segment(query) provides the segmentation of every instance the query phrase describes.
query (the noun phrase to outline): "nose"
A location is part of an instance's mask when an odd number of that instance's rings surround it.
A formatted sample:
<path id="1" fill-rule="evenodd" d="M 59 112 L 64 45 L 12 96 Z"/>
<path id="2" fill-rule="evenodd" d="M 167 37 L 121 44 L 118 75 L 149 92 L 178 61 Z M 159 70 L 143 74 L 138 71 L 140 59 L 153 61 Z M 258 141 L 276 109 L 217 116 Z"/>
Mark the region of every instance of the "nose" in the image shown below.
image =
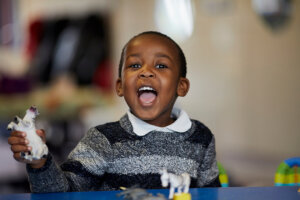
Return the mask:
<path id="1" fill-rule="evenodd" d="M 154 78 L 155 76 L 155 74 L 151 68 L 152 67 L 147 66 L 143 66 L 140 72 L 139 77 L 142 78 Z"/>

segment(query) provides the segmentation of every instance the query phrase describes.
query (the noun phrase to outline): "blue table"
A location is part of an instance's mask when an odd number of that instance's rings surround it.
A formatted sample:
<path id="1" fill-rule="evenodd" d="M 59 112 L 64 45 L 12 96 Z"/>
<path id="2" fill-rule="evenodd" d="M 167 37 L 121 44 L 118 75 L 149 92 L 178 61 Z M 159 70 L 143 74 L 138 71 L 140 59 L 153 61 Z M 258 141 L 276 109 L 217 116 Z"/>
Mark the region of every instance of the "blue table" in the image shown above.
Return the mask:
<path id="1" fill-rule="evenodd" d="M 239 187 L 217 188 L 193 188 L 189 190 L 192 196 L 192 200 L 197 200 L 195 199 L 204 200 L 300 200 L 300 193 L 296 191 L 300 188 L 298 187 L 285 186 L 281 187 Z M 85 199 L 92 200 L 121 200 L 124 198 L 116 196 L 121 191 L 105 191 L 101 192 L 77 192 L 55 193 L 33 194 L 28 193 L 22 194 L 0 194 L 0 200 L 81 200 Z M 166 197 L 168 197 L 169 191 L 168 189 L 164 189 L 160 190 L 147 190 L 156 196 L 159 193 L 163 194 Z"/>

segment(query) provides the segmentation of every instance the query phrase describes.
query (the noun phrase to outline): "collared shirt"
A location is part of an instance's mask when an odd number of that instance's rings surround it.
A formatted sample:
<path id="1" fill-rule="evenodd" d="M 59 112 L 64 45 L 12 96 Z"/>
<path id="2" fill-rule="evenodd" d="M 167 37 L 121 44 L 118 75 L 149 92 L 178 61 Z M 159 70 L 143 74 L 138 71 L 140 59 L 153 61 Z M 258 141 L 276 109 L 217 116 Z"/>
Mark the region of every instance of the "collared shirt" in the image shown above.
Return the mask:
<path id="1" fill-rule="evenodd" d="M 152 131 L 169 132 L 185 132 L 191 128 L 192 123 L 189 117 L 185 111 L 177 108 L 173 108 L 171 115 L 171 117 L 176 119 L 173 123 L 165 127 L 160 127 L 149 124 L 133 115 L 130 111 L 127 111 L 128 117 L 133 127 L 133 131 L 136 135 L 141 136 L 143 136 Z"/>

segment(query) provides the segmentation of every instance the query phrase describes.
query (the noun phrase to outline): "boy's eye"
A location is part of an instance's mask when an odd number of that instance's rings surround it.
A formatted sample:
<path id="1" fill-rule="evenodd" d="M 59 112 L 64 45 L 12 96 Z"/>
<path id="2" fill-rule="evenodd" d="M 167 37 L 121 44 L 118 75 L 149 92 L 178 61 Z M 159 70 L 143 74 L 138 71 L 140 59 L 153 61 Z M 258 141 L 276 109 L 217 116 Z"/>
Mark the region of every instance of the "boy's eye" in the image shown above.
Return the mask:
<path id="1" fill-rule="evenodd" d="M 162 64 L 157 64 L 159 65 L 156 65 L 157 70 L 158 69 L 167 68 L 167 66 Z"/>
<path id="2" fill-rule="evenodd" d="M 129 66 L 131 68 L 140 68 L 142 66 L 139 64 L 134 64 Z"/>

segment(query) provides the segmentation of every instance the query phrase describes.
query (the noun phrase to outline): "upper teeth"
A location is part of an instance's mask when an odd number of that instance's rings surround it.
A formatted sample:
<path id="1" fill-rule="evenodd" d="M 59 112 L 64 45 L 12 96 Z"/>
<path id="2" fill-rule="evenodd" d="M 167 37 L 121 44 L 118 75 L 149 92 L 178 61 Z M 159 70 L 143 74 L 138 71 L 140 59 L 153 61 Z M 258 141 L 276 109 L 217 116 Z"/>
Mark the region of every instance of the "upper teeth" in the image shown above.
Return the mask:
<path id="1" fill-rule="evenodd" d="M 146 86 L 142 87 L 138 90 L 141 91 L 148 90 L 155 91 L 153 88 Z"/>

